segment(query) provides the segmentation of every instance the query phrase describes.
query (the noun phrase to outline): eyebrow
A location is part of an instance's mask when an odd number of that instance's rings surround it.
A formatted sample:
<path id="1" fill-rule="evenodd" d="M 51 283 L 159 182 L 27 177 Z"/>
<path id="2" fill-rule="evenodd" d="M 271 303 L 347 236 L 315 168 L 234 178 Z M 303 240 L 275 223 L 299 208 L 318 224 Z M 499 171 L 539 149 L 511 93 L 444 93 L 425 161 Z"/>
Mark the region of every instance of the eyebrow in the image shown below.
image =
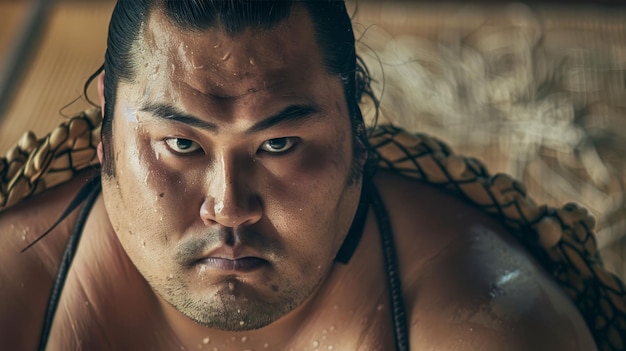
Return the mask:
<path id="1" fill-rule="evenodd" d="M 278 113 L 262 120 L 256 123 L 245 131 L 245 134 L 251 134 L 262 131 L 283 123 L 294 123 L 303 122 L 315 116 L 319 109 L 311 105 L 302 105 L 292 105 L 287 107 Z M 186 113 L 171 105 L 162 103 L 147 103 L 139 110 L 150 113 L 153 116 L 162 119 L 182 123 L 194 127 L 217 133 L 219 129 L 218 125 L 204 120 L 195 116 Z"/>

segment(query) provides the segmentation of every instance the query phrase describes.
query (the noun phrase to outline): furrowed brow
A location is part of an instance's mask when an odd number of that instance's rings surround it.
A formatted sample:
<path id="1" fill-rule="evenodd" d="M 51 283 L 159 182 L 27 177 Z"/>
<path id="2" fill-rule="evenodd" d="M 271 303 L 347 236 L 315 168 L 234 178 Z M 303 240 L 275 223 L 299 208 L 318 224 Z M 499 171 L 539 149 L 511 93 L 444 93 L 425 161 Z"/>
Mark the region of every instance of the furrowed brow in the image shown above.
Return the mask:
<path id="1" fill-rule="evenodd" d="M 150 113 L 153 116 L 158 118 L 181 123 L 191 126 L 215 132 L 219 129 L 217 125 L 203 120 L 197 117 L 187 114 L 175 107 L 167 104 L 159 103 L 148 103 L 141 108 L 141 111 Z"/>
<path id="2" fill-rule="evenodd" d="M 293 123 L 300 123 L 310 119 L 318 115 L 319 110 L 313 106 L 309 105 L 293 105 L 286 108 L 277 114 L 258 122 L 251 127 L 246 132 L 246 134 L 251 134 L 265 130 L 276 126 L 280 124 Z"/>
<path id="3" fill-rule="evenodd" d="M 293 105 L 286 108 L 277 114 L 264 119 L 258 122 L 246 130 L 245 134 L 251 134 L 265 130 L 276 126 L 280 124 L 291 123 L 296 123 L 303 122 L 316 116 L 319 109 L 311 105 Z M 149 113 L 157 118 L 181 123 L 213 132 L 218 132 L 219 128 L 216 124 L 208 122 L 192 115 L 186 113 L 171 105 L 160 103 L 148 103 L 139 110 Z"/>

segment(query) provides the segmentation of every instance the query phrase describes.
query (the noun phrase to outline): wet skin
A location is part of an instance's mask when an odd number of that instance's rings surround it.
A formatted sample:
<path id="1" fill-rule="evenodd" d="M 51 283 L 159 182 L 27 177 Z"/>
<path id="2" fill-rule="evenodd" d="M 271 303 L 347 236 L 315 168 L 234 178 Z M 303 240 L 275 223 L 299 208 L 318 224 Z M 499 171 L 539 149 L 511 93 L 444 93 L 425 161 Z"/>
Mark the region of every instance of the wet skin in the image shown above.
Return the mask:
<path id="1" fill-rule="evenodd" d="M 270 31 L 247 30 L 234 38 L 215 28 L 202 33 L 183 32 L 157 13 L 147 23 L 145 40 L 137 50 L 140 64 L 134 81 L 119 83 L 113 123 L 113 152 L 115 173 L 102 179 L 104 203 L 118 238 L 133 263 L 160 297 L 190 318 L 205 326 L 222 330 L 244 330 L 260 328 L 287 314 L 310 297 L 329 273 L 335 255 L 351 224 L 360 192 L 360 182 L 352 182 L 351 166 L 353 161 L 351 126 L 340 76 L 327 73 L 315 42 L 312 26 L 305 12 L 297 12 L 288 20 Z"/>
<path id="2" fill-rule="evenodd" d="M 359 246 L 348 265 L 333 264 L 333 259 L 353 219 L 360 191 L 360 181 L 354 181 L 351 130 L 340 80 L 324 71 L 306 14 L 298 12 L 270 32 L 247 32 L 233 39 L 215 30 L 195 34 L 180 32 L 157 14 L 147 24 L 145 45 L 137 48 L 139 62 L 137 80 L 120 84 L 115 112 L 113 139 L 114 176 L 103 179 L 104 192 L 91 212 L 56 315 L 49 350 L 214 350 L 394 350 L 394 339 L 382 252 L 375 216 L 370 211 Z M 374 181 L 388 210 L 396 245 L 412 350 L 594 350 L 589 332 L 573 304 L 512 236 L 497 221 L 459 199 L 420 182 L 379 170 Z M 37 245 L 21 256 L 18 251 L 53 222 L 92 171 L 0 214 L 0 344 L 11 350 L 30 350 L 36 347 L 48 295 L 65 245 L 76 219 L 75 214 Z"/>

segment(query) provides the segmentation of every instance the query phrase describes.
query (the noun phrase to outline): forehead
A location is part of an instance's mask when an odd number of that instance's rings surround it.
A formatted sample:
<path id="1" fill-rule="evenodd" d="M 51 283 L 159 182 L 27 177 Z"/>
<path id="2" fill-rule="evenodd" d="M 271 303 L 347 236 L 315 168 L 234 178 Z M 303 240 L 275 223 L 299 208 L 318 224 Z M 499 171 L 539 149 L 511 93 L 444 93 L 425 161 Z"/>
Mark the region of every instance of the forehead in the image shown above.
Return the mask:
<path id="1" fill-rule="evenodd" d="M 296 6 L 288 18 L 278 23 L 270 29 L 247 28 L 234 35 L 230 35 L 220 28 L 211 28 L 200 32 L 183 30 L 175 25 L 161 11 L 155 11 L 149 18 L 144 29 L 144 39 L 140 40 L 139 59 L 143 64 L 136 65 L 139 69 L 138 76 L 146 78 L 166 78 L 171 82 L 184 83 L 205 94 L 221 97 L 236 97 L 280 84 L 286 81 L 306 81 L 310 75 L 325 74 L 322 57 L 316 41 L 312 22 L 306 10 Z"/>

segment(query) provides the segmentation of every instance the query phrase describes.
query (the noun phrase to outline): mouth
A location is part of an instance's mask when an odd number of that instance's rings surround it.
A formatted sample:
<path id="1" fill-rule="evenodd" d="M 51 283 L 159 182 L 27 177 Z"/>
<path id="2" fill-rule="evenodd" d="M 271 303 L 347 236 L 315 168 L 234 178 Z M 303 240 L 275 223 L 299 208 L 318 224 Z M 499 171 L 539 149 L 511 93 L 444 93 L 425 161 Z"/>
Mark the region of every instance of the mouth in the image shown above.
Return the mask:
<path id="1" fill-rule="evenodd" d="M 231 259 L 218 257 L 208 257 L 197 260 L 195 264 L 203 268 L 216 269 L 231 272 L 249 272 L 260 269 L 269 264 L 266 260 L 256 257 L 244 257 L 235 259 Z"/>

